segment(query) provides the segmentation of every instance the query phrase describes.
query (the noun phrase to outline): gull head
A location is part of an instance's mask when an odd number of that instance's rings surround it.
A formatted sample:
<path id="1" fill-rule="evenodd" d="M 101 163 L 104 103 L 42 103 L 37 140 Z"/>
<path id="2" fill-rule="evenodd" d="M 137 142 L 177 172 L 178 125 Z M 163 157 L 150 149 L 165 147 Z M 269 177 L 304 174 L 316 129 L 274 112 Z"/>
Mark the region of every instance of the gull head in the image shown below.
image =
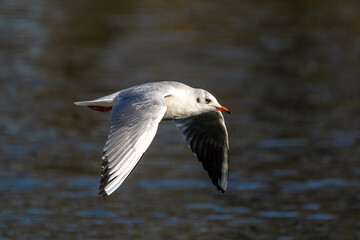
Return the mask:
<path id="1" fill-rule="evenodd" d="M 225 112 L 231 114 L 231 112 L 226 108 L 220 105 L 215 97 L 204 89 L 185 88 L 173 92 L 165 97 L 164 100 L 167 106 L 167 110 L 163 119 L 166 120 L 171 120 L 187 118 L 208 112 L 220 111 Z"/>
<path id="2" fill-rule="evenodd" d="M 226 108 L 219 104 L 216 98 L 210 93 L 205 90 L 201 89 L 196 89 L 195 92 L 195 99 L 193 99 L 195 107 L 196 108 L 201 112 L 206 112 L 217 111 L 217 110 L 231 114 L 231 112 Z"/>

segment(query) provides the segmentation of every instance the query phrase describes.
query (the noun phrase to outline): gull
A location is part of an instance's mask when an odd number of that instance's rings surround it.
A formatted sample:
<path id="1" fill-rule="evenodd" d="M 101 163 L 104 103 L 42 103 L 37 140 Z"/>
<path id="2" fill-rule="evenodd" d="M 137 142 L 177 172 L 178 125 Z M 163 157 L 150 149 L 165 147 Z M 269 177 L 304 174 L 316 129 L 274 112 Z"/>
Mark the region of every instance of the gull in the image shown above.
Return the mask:
<path id="1" fill-rule="evenodd" d="M 191 87 L 179 82 L 164 81 L 147 83 L 122 90 L 95 100 L 89 101 L 74 102 L 75 105 L 88 107 L 94 110 L 104 112 L 111 111 L 111 125 L 107 140 L 103 150 L 101 178 L 99 189 L 99 195 L 104 197 L 114 192 L 123 182 L 133 170 L 151 143 L 157 131 L 158 125 L 162 120 L 172 120 L 180 130 L 191 150 L 202 164 L 218 191 L 224 192 L 228 186 L 229 164 L 229 146 L 228 135 L 223 116 L 221 112 L 231 113 L 228 109 L 220 105 L 214 96 L 205 90 Z"/>

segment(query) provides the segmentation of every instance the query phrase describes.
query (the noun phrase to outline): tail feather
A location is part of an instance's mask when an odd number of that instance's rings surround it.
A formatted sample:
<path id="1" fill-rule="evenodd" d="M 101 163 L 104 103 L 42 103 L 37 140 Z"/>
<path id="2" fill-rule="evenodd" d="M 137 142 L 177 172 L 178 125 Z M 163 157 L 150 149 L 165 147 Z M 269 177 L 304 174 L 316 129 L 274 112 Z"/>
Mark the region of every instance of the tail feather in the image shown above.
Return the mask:
<path id="1" fill-rule="evenodd" d="M 116 97 L 118 94 L 118 92 L 111 94 L 100 98 L 95 100 L 87 101 L 74 102 L 75 105 L 80 106 L 86 106 L 94 110 L 101 111 L 103 112 L 110 111 L 115 104 L 117 103 L 116 98 Z"/>

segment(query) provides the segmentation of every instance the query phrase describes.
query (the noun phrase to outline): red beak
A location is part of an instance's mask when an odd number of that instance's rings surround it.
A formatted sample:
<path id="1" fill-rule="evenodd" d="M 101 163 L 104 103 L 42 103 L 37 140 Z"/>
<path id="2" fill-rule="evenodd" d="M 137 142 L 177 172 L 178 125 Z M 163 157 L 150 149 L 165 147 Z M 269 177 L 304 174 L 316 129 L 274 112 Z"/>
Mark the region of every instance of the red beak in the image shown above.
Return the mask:
<path id="1" fill-rule="evenodd" d="M 220 108 L 216 107 L 217 110 L 228 113 L 229 114 L 231 114 L 231 111 L 226 108 L 222 106 Z"/>

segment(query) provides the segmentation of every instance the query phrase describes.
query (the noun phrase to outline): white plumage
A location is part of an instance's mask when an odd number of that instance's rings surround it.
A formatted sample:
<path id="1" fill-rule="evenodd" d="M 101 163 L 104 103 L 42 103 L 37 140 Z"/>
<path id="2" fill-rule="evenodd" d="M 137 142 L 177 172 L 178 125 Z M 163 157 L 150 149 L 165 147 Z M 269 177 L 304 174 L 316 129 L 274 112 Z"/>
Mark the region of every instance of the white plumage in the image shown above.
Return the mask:
<path id="1" fill-rule="evenodd" d="M 215 185 L 223 193 L 226 189 L 228 181 L 229 157 L 229 150 L 228 135 L 221 111 L 230 113 L 230 111 L 219 104 L 214 96 L 204 90 L 192 88 L 179 82 L 155 82 L 132 87 L 92 101 L 75 102 L 76 105 L 89 107 L 95 110 L 104 111 L 111 111 L 111 128 L 104 148 L 100 187 L 99 188 L 101 196 L 109 195 L 119 187 L 134 168 L 146 150 L 150 145 L 156 133 L 160 120 L 173 120 L 180 129 L 193 153 L 195 153 Z"/>

